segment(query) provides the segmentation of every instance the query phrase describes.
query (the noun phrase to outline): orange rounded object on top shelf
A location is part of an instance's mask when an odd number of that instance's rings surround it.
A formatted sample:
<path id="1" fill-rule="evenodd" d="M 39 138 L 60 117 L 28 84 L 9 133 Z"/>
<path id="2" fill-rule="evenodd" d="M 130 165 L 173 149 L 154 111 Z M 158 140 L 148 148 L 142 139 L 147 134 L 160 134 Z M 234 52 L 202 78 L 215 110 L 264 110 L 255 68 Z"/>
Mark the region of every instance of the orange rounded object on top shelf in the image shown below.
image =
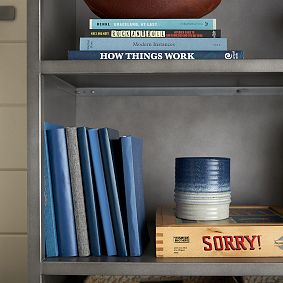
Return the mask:
<path id="1" fill-rule="evenodd" d="M 84 0 L 90 9 L 98 16 L 102 18 L 147 18 L 151 19 L 164 18 L 200 18 L 204 16 L 212 11 L 220 4 L 221 0 L 152 0 Z"/>

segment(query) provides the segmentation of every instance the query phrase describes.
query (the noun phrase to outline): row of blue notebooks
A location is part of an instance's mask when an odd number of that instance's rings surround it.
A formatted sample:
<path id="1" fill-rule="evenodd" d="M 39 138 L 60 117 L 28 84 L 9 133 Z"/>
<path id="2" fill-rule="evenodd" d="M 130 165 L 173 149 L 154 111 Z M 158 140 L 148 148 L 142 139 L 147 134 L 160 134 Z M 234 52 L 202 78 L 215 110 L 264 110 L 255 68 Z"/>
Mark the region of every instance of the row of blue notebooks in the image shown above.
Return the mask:
<path id="1" fill-rule="evenodd" d="M 142 139 L 130 136 L 119 137 L 119 131 L 107 128 L 98 129 L 82 127 L 65 127 L 44 122 L 44 223 L 45 251 L 46 257 L 91 256 L 141 256 L 146 245 L 149 240 L 145 217 L 144 195 L 143 188 L 143 170 L 142 161 L 143 143 Z"/>

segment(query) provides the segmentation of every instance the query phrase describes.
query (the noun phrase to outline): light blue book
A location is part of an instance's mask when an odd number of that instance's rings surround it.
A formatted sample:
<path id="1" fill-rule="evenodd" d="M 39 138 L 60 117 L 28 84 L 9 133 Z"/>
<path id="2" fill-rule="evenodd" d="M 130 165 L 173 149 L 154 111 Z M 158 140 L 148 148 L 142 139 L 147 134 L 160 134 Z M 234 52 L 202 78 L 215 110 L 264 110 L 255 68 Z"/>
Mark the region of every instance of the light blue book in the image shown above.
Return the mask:
<path id="1" fill-rule="evenodd" d="M 125 29 L 158 29 L 162 30 L 166 29 L 177 30 L 207 30 L 212 29 L 210 30 L 216 29 L 216 19 L 89 19 L 89 29 L 120 29 L 118 28 Z"/>
<path id="2" fill-rule="evenodd" d="M 117 252 L 115 240 L 113 228 L 109 203 L 104 173 L 103 164 L 100 146 L 98 134 L 98 129 L 87 129 L 90 151 L 90 157 L 92 164 L 96 186 L 100 210 L 105 241 L 107 254 L 109 256 L 113 256 L 117 255 Z"/>
<path id="3" fill-rule="evenodd" d="M 118 256 L 128 256 L 126 238 L 125 229 L 126 225 L 125 224 L 127 220 L 122 218 L 122 209 L 124 205 L 122 194 L 118 193 L 125 189 L 120 187 L 121 183 L 119 181 L 119 169 L 117 167 L 119 160 L 119 153 L 117 147 L 119 140 L 119 133 L 117 130 L 106 128 L 102 128 L 98 130 L 99 141 L 100 143 L 102 161 L 105 175 L 105 180 L 108 196 L 113 227 L 115 238 Z"/>
<path id="4" fill-rule="evenodd" d="M 81 37 L 80 40 L 80 51 L 84 51 L 119 50 L 143 51 L 154 50 L 179 50 L 186 51 L 190 50 L 201 51 L 227 51 L 227 38 L 139 38 L 135 39 L 131 38 L 101 38 Z"/>
<path id="5" fill-rule="evenodd" d="M 145 207 L 144 200 L 143 171 L 143 140 L 139 138 L 128 136 L 124 137 L 121 137 L 121 142 L 123 165 L 125 189 L 126 202 L 128 226 L 129 243 L 130 251 L 130 256 L 141 256 L 148 239 L 148 233 L 146 225 Z"/>
<path id="6" fill-rule="evenodd" d="M 54 209 L 56 218 L 57 240 L 58 240 L 59 256 L 65 257 L 72 256 L 78 256 L 76 233 L 71 186 L 71 182 L 70 178 L 68 157 L 66 139 L 65 131 L 64 127 L 59 129 L 51 129 L 46 131 L 48 146 L 50 166 L 54 204 Z"/>
<path id="7" fill-rule="evenodd" d="M 45 245 L 46 257 L 55 257 L 59 256 L 59 255 L 56 224 L 54 208 L 54 204 L 53 197 L 51 177 L 50 166 L 48 147 L 46 131 L 52 129 L 62 128 L 62 126 L 51 124 L 45 121 L 44 126 L 44 152 L 43 156 L 44 164 L 44 219 L 44 227 Z"/>

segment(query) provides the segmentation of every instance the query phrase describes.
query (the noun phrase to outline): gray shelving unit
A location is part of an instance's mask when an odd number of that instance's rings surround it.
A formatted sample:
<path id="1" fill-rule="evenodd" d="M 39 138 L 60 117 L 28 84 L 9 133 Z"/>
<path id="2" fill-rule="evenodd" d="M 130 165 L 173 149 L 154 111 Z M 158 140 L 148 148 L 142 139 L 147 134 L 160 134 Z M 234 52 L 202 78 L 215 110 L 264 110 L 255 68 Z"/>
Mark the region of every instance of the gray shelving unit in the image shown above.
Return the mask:
<path id="1" fill-rule="evenodd" d="M 139 258 L 102 257 L 98 258 L 56 258 L 45 259 L 42 217 L 42 122 L 46 120 L 67 125 L 107 126 L 119 129 L 123 135 L 129 133 L 144 137 L 145 143 L 145 195 L 148 220 L 153 223 L 156 206 L 173 204 L 174 174 L 174 157 L 184 155 L 197 156 L 212 155 L 232 157 L 232 199 L 235 204 L 260 204 L 283 205 L 283 146 L 283 42 L 281 21 L 283 6 L 282 0 L 274 0 L 272 6 L 266 0 L 258 0 L 256 6 L 248 0 L 224 1 L 210 17 L 216 17 L 224 36 L 228 36 L 230 48 L 245 50 L 248 59 L 243 61 L 106 61 L 66 61 L 67 50 L 77 49 L 79 36 L 87 34 L 87 21 L 92 15 L 81 0 L 28 0 L 28 194 L 29 282 L 49 282 L 73 275 L 213 275 L 221 276 L 262 275 L 283 275 L 283 258 L 175 259 L 155 259 L 154 238 L 144 255 Z"/>

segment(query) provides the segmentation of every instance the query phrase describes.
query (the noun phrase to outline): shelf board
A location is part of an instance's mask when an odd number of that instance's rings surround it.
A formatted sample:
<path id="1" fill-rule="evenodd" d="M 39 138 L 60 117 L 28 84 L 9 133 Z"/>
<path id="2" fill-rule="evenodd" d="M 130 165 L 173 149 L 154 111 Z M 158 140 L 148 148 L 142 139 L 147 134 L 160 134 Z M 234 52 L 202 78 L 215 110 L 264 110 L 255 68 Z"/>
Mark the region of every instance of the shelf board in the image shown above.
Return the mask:
<path id="1" fill-rule="evenodd" d="M 45 60 L 41 62 L 41 74 L 46 75 L 54 75 L 64 80 L 77 88 L 92 87 L 195 87 L 239 87 L 270 86 L 283 86 L 283 59 L 260 59 L 258 60 L 247 60 L 231 61 L 225 60 L 187 61 L 100 61 L 90 60 L 81 61 L 55 60 L 53 61 Z"/>
<path id="2" fill-rule="evenodd" d="M 133 275 L 188 276 L 243 276 L 252 275 L 256 276 L 271 275 L 283 275 L 283 258 L 155 258 L 154 226 L 150 224 L 149 228 L 151 241 L 144 253 L 142 257 L 81 257 L 59 258 L 47 258 L 41 264 L 42 274 L 47 275 Z"/>
<path id="3" fill-rule="evenodd" d="M 99 258 L 90 257 L 86 258 L 72 258 L 66 259 L 62 258 L 54 259 L 48 259 L 42 262 L 41 266 L 42 270 L 42 274 L 47 275 L 132 275 L 155 275 L 188 276 L 243 276 L 252 275 L 256 276 L 273 275 L 283 276 L 283 258 L 225 258 L 227 259 L 209 258 L 204 259 L 198 258 L 187 259 L 175 258 L 160 258 L 158 259 L 153 256 L 144 255 L 144 256 L 136 258 L 103 257 Z"/>
<path id="4" fill-rule="evenodd" d="M 92 74 L 96 73 L 105 74 L 127 74 L 136 73 L 140 74 L 159 73 L 272 73 L 276 72 L 283 73 L 283 59 L 253 59 L 251 60 L 215 60 L 177 61 L 154 61 L 156 60 L 148 61 L 108 61 L 86 60 L 57 60 L 53 61 L 46 60 L 41 62 L 41 70 L 43 74 Z"/>

